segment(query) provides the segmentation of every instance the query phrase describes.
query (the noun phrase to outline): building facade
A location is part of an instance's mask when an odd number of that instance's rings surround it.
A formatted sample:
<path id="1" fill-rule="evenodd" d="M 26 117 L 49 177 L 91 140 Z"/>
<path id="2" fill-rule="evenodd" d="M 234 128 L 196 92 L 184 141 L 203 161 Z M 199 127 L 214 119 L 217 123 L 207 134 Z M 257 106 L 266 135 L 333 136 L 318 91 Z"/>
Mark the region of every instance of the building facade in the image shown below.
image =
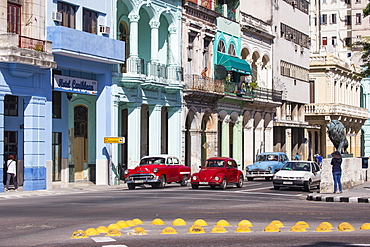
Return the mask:
<path id="1" fill-rule="evenodd" d="M 14 155 L 17 161 L 17 180 L 24 190 L 46 189 L 47 168 L 51 161 L 51 133 L 47 130 L 52 123 L 51 115 L 52 101 L 50 78 L 50 69 L 55 68 L 56 64 L 52 52 L 51 42 L 45 36 L 46 2 L 42 0 L 28 1 L 16 0 L 18 1 L 1 1 L 2 11 L 0 33 L 0 79 L 0 156 L 2 160 L 7 160 L 10 154 Z M 5 168 L 1 167 L 0 172 L 2 182 Z M 0 186 L 3 190 L 3 182 Z"/>

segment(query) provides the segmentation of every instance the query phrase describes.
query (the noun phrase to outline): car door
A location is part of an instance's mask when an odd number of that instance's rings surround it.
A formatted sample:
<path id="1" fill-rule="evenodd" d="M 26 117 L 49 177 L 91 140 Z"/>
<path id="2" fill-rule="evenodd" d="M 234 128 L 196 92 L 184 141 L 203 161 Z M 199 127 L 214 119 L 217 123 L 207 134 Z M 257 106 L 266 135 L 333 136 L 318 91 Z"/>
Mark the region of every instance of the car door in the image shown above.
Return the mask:
<path id="1" fill-rule="evenodd" d="M 228 160 L 227 162 L 226 160 L 226 167 L 228 175 L 228 182 L 231 183 L 235 183 L 237 180 L 238 171 L 237 167 L 236 162 L 232 160 Z"/>
<path id="2" fill-rule="evenodd" d="M 321 179 L 321 172 L 320 168 L 317 163 L 313 162 L 312 164 L 311 162 L 312 170 L 312 175 L 313 173 L 312 181 L 315 183 L 320 183 Z"/>
<path id="3" fill-rule="evenodd" d="M 167 181 L 170 182 L 176 181 L 177 167 L 173 165 L 173 161 L 172 157 L 168 157 L 167 160 L 167 164 L 166 162 L 167 168 L 166 166 L 167 174 Z"/>

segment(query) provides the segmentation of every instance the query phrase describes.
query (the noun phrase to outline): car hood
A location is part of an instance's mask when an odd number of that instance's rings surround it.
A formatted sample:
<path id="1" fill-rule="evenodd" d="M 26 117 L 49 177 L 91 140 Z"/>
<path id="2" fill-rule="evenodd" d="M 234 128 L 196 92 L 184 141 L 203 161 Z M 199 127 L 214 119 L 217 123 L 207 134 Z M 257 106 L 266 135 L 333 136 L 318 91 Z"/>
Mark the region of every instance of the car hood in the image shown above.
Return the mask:
<path id="1" fill-rule="evenodd" d="M 155 168 L 165 167 L 167 165 L 153 164 L 151 165 L 146 165 L 138 166 L 133 169 L 131 169 L 131 172 L 153 172 L 151 171 Z"/>
<path id="2" fill-rule="evenodd" d="M 304 176 L 308 175 L 312 173 L 307 171 L 302 171 L 286 170 L 282 170 L 278 171 L 275 175 L 277 176 L 288 177 L 306 177 Z"/>
<path id="3" fill-rule="evenodd" d="M 225 169 L 216 168 L 212 167 L 208 167 L 206 168 L 202 168 L 199 172 L 199 176 L 200 180 L 205 180 L 213 178 L 215 175 L 223 171 Z"/>
<path id="4" fill-rule="evenodd" d="M 257 168 L 266 168 L 270 166 L 274 166 L 279 164 L 279 162 L 277 161 L 259 161 L 255 162 L 253 165 L 247 166 L 254 169 Z"/>

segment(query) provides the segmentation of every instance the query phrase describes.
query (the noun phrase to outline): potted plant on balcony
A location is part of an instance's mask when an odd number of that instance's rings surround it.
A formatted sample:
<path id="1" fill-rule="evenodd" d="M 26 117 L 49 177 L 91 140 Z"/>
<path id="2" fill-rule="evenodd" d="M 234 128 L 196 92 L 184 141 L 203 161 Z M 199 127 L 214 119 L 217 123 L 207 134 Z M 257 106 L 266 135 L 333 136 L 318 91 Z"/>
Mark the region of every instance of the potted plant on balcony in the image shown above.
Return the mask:
<path id="1" fill-rule="evenodd" d="M 250 82 L 249 85 L 251 89 L 252 90 L 257 88 L 258 86 L 257 82 Z"/>

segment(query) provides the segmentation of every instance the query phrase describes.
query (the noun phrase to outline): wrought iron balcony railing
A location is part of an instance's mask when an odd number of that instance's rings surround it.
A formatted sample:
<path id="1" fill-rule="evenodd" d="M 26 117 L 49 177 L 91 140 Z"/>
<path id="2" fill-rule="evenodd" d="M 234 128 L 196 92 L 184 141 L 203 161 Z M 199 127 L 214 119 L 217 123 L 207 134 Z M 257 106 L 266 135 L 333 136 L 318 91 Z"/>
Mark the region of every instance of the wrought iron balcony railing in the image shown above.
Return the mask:
<path id="1" fill-rule="evenodd" d="M 305 106 L 305 114 L 306 116 L 329 115 L 336 115 L 352 117 L 363 119 L 368 119 L 369 117 L 369 113 L 367 109 L 355 106 L 348 105 L 337 103 L 312 103 Z"/>

